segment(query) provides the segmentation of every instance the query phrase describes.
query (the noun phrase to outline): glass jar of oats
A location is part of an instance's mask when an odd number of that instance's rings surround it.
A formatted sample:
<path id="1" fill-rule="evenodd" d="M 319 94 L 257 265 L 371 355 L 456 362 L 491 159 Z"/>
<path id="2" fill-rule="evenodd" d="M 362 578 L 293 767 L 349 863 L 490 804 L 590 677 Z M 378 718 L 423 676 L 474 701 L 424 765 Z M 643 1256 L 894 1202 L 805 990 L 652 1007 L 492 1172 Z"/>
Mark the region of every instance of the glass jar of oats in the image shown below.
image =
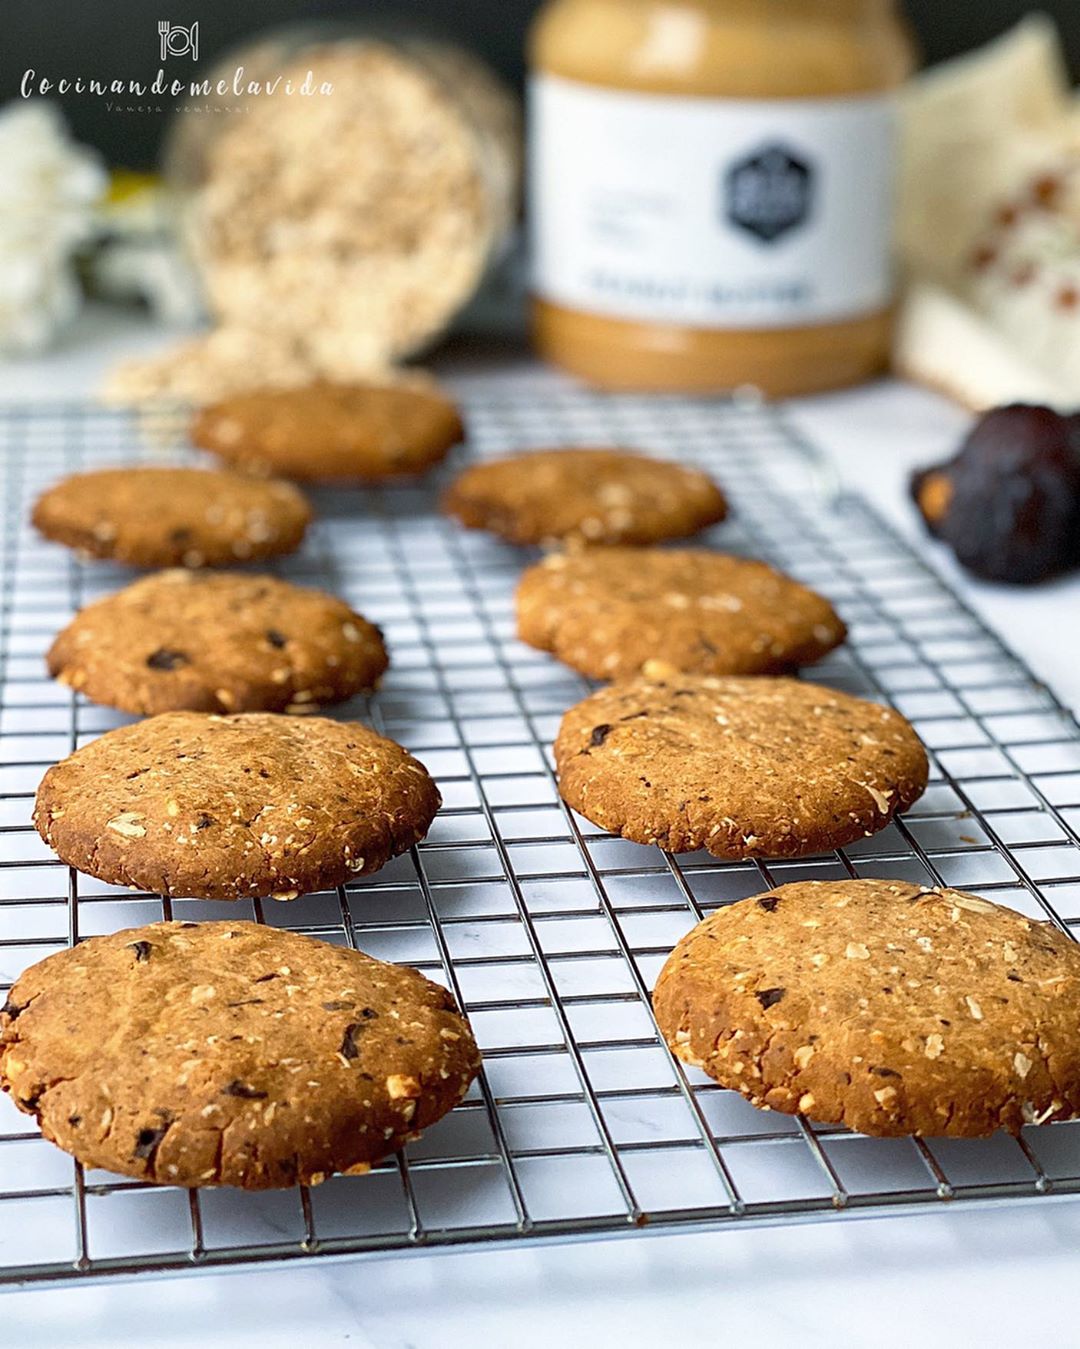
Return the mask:
<path id="1" fill-rule="evenodd" d="M 517 218 L 521 150 L 517 100 L 479 59 L 453 45 L 377 26 L 314 24 L 275 31 L 226 56 L 208 75 L 209 93 L 177 113 L 166 152 L 165 175 L 178 194 L 182 235 L 200 279 L 218 343 L 271 354 L 258 360 L 279 384 L 308 376 L 347 379 L 377 372 L 431 344 L 470 300 L 509 243 Z"/>
<path id="2" fill-rule="evenodd" d="M 532 31 L 529 150 L 534 337 L 541 354 L 599 387 L 712 392 L 750 384 L 774 396 L 849 384 L 874 374 L 886 361 L 890 330 L 890 234 L 894 92 L 913 67 L 913 50 L 892 0 L 549 0 Z"/>

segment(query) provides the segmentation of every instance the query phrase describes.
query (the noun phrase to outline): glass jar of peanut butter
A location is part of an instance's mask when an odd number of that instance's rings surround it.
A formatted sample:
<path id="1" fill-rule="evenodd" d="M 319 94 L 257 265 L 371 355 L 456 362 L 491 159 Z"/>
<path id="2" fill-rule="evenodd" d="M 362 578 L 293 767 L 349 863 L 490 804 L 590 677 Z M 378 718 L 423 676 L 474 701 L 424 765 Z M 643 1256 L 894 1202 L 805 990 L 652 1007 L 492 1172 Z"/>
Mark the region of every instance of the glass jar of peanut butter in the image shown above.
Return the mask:
<path id="1" fill-rule="evenodd" d="M 529 170 L 534 338 L 541 354 L 592 384 L 611 389 L 718 391 L 752 384 L 771 396 L 801 393 L 855 383 L 882 369 L 888 354 L 891 297 L 890 240 L 894 93 L 914 64 L 911 43 L 892 0 L 548 0 L 531 35 Z"/>

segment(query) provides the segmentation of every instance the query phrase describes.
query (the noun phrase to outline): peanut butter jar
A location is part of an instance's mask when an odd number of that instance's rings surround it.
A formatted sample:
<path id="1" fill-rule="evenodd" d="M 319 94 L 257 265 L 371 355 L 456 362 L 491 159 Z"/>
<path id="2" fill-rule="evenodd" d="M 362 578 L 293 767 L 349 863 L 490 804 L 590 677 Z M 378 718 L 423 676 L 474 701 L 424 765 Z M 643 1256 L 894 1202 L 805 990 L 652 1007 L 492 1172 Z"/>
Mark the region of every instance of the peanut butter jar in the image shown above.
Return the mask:
<path id="1" fill-rule="evenodd" d="M 858 382 L 884 367 L 889 347 L 892 289 L 890 238 L 895 92 L 912 69 L 914 52 L 892 0 L 550 0 L 536 21 L 530 40 L 529 184 L 534 340 L 542 356 L 602 388 L 707 392 L 752 385 L 773 396 L 803 393 Z"/>

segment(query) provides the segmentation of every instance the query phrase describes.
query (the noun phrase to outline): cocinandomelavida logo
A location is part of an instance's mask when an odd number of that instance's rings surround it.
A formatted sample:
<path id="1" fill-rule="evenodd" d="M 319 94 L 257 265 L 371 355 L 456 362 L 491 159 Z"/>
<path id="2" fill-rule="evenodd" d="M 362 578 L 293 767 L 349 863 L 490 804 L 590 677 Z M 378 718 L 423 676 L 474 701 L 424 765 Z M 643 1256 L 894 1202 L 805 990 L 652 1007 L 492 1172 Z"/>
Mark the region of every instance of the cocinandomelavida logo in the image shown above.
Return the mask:
<path id="1" fill-rule="evenodd" d="M 172 23 L 167 20 L 158 20 L 158 27 L 160 60 L 164 62 L 170 57 L 179 57 L 188 56 L 194 61 L 198 61 L 199 51 L 199 23 L 195 21 L 186 27 Z"/>
<path id="2" fill-rule="evenodd" d="M 146 101 L 167 99 L 191 101 L 221 99 L 245 100 L 249 98 L 281 95 L 307 97 L 332 95 L 332 82 L 319 80 L 312 69 L 286 77 L 280 74 L 258 79 L 249 78 L 243 66 L 239 65 L 226 75 L 218 72 L 216 78 L 193 79 L 167 78 L 163 64 L 151 80 L 94 73 L 42 71 L 31 67 L 24 70 L 19 87 L 19 95 L 26 100 L 35 97 L 82 95 L 110 100 L 110 107 L 122 111 L 161 111 L 163 106 Z M 161 63 L 178 57 L 198 61 L 200 49 L 200 30 L 198 20 L 186 26 L 157 19 L 157 51 Z"/>

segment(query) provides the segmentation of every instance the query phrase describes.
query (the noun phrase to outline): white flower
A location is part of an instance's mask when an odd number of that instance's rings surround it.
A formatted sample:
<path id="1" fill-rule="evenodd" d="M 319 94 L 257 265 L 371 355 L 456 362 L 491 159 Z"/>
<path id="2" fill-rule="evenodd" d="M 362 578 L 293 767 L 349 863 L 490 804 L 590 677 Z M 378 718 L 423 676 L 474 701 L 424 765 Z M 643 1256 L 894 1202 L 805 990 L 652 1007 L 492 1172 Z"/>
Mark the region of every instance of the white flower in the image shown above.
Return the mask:
<path id="1" fill-rule="evenodd" d="M 80 292 L 73 268 L 73 253 L 93 229 L 94 208 L 106 188 L 107 176 L 95 153 L 72 141 L 60 113 L 53 105 L 37 100 L 6 105 L 0 112 L 0 349 L 9 352 L 35 351 L 45 346 L 74 316 L 80 304 Z"/>

